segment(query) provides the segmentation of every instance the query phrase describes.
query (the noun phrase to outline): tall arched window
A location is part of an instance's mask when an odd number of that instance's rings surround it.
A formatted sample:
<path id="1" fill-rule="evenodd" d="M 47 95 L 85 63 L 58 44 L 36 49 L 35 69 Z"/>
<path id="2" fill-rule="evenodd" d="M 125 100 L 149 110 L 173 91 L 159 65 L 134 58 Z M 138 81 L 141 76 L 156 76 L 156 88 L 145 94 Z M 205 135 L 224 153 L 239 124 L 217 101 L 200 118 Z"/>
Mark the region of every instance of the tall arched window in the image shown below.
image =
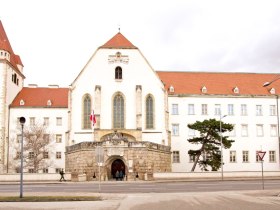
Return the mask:
<path id="1" fill-rule="evenodd" d="M 154 101 L 152 96 L 150 95 L 148 95 L 146 99 L 146 128 L 149 129 L 153 129 L 154 127 Z"/>
<path id="2" fill-rule="evenodd" d="M 117 68 L 116 66 L 115 73 L 115 79 L 122 79 L 122 68 L 118 66 Z"/>
<path id="3" fill-rule="evenodd" d="M 90 129 L 91 127 L 90 117 L 91 111 L 91 100 L 90 95 L 86 94 L 83 98 L 83 107 L 82 124 L 82 128 L 85 129 Z"/>
<path id="4" fill-rule="evenodd" d="M 113 102 L 113 127 L 116 128 L 124 128 L 124 100 L 122 95 L 120 94 L 118 94 L 114 97 Z"/>

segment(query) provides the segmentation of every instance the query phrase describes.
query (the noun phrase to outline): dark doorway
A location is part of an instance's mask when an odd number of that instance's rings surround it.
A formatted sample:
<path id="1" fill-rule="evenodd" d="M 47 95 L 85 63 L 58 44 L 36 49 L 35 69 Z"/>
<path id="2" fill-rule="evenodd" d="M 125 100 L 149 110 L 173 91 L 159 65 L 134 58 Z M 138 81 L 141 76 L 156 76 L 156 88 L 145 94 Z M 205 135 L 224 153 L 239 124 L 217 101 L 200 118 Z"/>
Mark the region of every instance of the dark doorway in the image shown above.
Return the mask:
<path id="1" fill-rule="evenodd" d="M 116 172 L 118 171 L 120 174 L 121 170 L 124 177 L 125 175 L 125 166 L 124 162 L 120 159 L 115 159 L 117 160 L 114 160 L 111 166 L 111 174 L 113 178 L 116 178 Z"/>

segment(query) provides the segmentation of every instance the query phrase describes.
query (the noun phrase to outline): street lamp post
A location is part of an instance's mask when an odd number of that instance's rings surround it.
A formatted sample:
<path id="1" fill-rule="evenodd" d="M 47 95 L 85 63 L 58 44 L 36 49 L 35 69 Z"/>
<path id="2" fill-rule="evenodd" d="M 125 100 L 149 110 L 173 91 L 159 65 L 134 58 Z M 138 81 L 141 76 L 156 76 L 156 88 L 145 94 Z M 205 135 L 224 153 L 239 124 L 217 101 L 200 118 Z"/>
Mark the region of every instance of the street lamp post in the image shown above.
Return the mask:
<path id="1" fill-rule="evenodd" d="M 222 116 L 220 113 L 220 139 L 221 153 L 221 176 L 222 180 L 224 179 L 223 168 L 223 163 L 224 165 L 223 160 L 223 151 L 222 136 L 222 119 L 228 115 L 226 115 Z"/>
<path id="2" fill-rule="evenodd" d="M 24 117 L 20 117 L 20 122 L 22 130 L 21 135 L 21 155 L 20 153 L 21 157 L 21 167 L 20 171 L 21 169 L 20 180 L 20 198 L 24 197 L 23 196 L 23 130 L 25 122 L 26 121 Z"/>

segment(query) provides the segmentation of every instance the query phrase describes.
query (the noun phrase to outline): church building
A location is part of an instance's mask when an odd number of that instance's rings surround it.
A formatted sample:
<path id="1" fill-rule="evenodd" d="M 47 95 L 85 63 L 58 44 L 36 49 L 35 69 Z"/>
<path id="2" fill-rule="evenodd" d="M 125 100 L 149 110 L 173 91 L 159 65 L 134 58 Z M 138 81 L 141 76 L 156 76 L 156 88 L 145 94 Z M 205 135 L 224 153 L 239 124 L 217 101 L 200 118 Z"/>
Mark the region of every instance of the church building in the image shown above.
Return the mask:
<path id="1" fill-rule="evenodd" d="M 279 99 L 280 81 L 275 81 L 280 75 L 269 73 L 194 72 L 155 71 L 138 48 L 119 32 L 97 49 L 69 87 L 63 89 L 57 85 L 51 85 L 47 87 L 39 87 L 34 84 L 24 86 L 23 66 L 19 57 L 14 54 L 1 22 L 0 23 L 0 70 L 1 74 L 0 83 L 0 126 L 1 131 L 0 148 L 0 173 L 16 173 L 14 159 L 17 154 L 15 148 L 19 146 L 19 117 L 24 116 L 26 120 L 26 126 L 30 126 L 38 121 L 47 126 L 52 135 L 53 142 L 51 148 L 46 156 L 46 164 L 40 168 L 39 173 L 56 173 L 62 168 L 76 177 L 80 174 L 86 174 L 88 181 L 100 175 L 103 180 L 109 180 L 115 178 L 120 173 L 129 180 L 137 178 L 142 179 L 152 179 L 154 172 L 190 172 L 194 160 L 187 151 L 198 147 L 189 143 L 188 139 L 200 134 L 188 128 L 188 124 L 213 118 L 220 121 L 233 124 L 235 128 L 229 133 L 225 134 L 235 141 L 230 149 L 223 149 L 223 171 L 258 171 L 260 160 L 257 151 L 266 151 L 264 170 L 269 171 L 279 171 Z M 263 83 L 275 80 L 271 85 L 263 88 Z M 25 168 L 26 172 L 34 173 L 33 167 Z M 195 171 L 202 171 L 197 166 Z M 208 158 L 206 154 L 200 158 Z"/>

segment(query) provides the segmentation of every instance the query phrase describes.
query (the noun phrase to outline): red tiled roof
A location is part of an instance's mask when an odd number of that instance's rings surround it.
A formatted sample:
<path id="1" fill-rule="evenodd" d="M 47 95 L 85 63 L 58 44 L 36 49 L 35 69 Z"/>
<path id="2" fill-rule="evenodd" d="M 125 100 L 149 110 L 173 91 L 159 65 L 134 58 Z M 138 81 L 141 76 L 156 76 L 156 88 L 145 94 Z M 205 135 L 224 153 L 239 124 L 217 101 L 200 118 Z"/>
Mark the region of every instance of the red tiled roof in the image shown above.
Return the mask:
<path id="1" fill-rule="evenodd" d="M 19 71 L 17 67 L 17 64 L 23 65 L 19 56 L 14 54 L 14 53 L 11 46 L 8 38 L 5 31 L 1 21 L 0 19 L 0 49 L 3 50 L 8 51 L 10 54 L 10 62 L 15 69 Z"/>
<path id="2" fill-rule="evenodd" d="M 19 93 L 13 101 L 10 107 L 40 107 L 61 108 L 67 108 L 68 106 L 68 88 L 42 88 L 36 87 L 38 88 L 32 88 L 24 87 Z M 47 101 L 51 99 L 51 106 L 47 106 Z M 21 106 L 20 105 L 20 101 L 23 100 L 25 105 Z"/>
<path id="3" fill-rule="evenodd" d="M 166 90 L 168 90 L 170 86 L 174 86 L 174 94 L 204 94 L 200 91 L 204 85 L 207 89 L 207 94 L 235 95 L 271 95 L 269 91 L 271 88 L 275 88 L 276 95 L 280 93 L 280 80 L 273 82 L 269 87 L 263 87 L 264 82 L 269 82 L 276 78 L 280 76 L 279 74 L 268 74 L 246 73 L 222 73 L 214 72 L 216 73 L 198 72 L 173 72 L 157 71 L 157 73 L 165 85 Z M 233 90 L 236 86 L 239 90 L 239 94 L 235 94 Z"/>
<path id="4" fill-rule="evenodd" d="M 137 49 L 137 47 L 136 47 L 125 37 L 119 32 L 120 33 L 118 33 L 112 38 L 110 40 L 100 47 L 101 48 L 109 48 L 126 49 Z"/>

